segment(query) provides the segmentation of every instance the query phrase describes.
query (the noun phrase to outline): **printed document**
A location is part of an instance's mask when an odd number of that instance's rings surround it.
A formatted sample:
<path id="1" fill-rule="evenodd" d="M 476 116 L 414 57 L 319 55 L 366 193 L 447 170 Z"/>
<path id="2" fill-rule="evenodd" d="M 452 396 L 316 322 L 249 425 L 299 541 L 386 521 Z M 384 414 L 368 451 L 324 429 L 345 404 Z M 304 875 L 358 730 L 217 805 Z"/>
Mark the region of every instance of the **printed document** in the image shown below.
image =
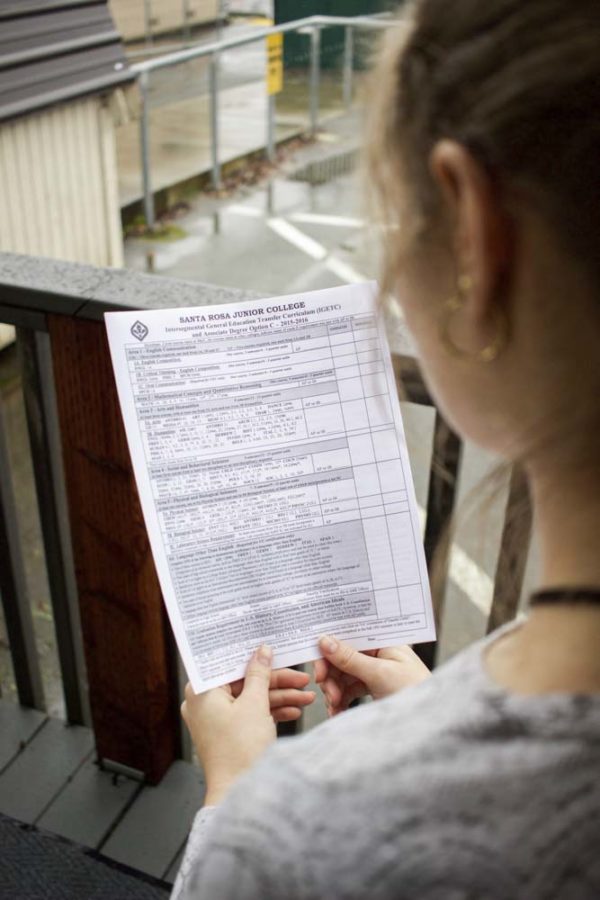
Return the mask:
<path id="1" fill-rule="evenodd" d="M 135 476 L 155 564 L 178 647 L 196 693 L 241 677 L 253 650 L 264 641 L 273 647 L 275 668 L 318 658 L 317 636 L 331 632 L 360 649 L 434 640 L 435 631 L 418 515 L 389 350 L 373 284 L 361 284 L 267 300 L 193 308 L 106 313 L 106 322 L 116 380 Z"/>

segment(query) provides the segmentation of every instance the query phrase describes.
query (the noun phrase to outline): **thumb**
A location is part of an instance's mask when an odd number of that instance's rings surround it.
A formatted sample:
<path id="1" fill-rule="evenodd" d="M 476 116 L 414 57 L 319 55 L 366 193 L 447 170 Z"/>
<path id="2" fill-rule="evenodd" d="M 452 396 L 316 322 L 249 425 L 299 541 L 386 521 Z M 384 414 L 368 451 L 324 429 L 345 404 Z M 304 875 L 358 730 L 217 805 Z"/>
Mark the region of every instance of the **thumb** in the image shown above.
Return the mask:
<path id="1" fill-rule="evenodd" d="M 270 707 L 269 700 L 269 693 L 272 664 L 272 648 L 263 643 L 253 654 L 248 665 L 244 682 L 244 686 L 240 697 L 262 706 L 268 711 Z"/>
<path id="2" fill-rule="evenodd" d="M 358 651 L 348 644 L 328 635 L 322 635 L 319 640 L 319 646 L 324 657 L 338 669 L 355 677 L 367 685 L 374 675 L 377 668 L 377 660 Z"/>

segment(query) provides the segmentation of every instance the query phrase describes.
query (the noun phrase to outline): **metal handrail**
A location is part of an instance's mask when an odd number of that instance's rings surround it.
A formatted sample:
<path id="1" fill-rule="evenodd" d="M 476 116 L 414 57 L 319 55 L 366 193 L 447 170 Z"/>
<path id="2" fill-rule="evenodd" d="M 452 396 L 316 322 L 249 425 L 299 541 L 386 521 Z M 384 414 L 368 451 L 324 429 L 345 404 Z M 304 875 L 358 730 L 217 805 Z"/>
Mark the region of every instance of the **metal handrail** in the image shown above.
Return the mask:
<path id="1" fill-rule="evenodd" d="M 164 68 L 204 56 L 210 56 L 220 52 L 263 40 L 273 34 L 282 34 L 316 28 L 332 26 L 371 29 L 384 29 L 401 20 L 370 16 L 343 17 L 314 15 L 308 17 L 258 29 L 250 33 L 208 44 L 201 44 L 165 55 L 156 59 L 147 60 L 131 65 L 129 70 L 138 73 Z"/>
<path id="2" fill-rule="evenodd" d="M 246 34 L 206 44 L 201 44 L 131 65 L 130 70 L 138 80 L 142 100 L 140 122 L 140 138 L 144 212 L 147 227 L 151 230 L 155 227 L 154 198 L 151 183 L 149 100 L 149 80 L 152 72 L 174 66 L 195 59 L 206 57 L 210 60 L 209 78 L 212 186 L 217 191 L 221 186 L 221 166 L 219 154 L 219 117 L 218 106 L 219 84 L 219 55 L 225 51 L 265 40 L 272 35 L 291 33 L 306 33 L 310 38 L 310 69 L 309 92 L 310 132 L 313 136 L 317 133 L 319 121 L 320 37 L 321 29 L 331 27 L 343 27 L 345 31 L 343 62 L 343 90 L 344 106 L 349 107 L 352 97 L 353 41 L 354 30 L 379 30 L 404 24 L 401 19 L 385 15 L 344 17 L 316 15 L 272 26 L 261 28 Z M 270 97 L 267 106 L 267 156 L 271 161 L 274 157 L 274 98 Z"/>

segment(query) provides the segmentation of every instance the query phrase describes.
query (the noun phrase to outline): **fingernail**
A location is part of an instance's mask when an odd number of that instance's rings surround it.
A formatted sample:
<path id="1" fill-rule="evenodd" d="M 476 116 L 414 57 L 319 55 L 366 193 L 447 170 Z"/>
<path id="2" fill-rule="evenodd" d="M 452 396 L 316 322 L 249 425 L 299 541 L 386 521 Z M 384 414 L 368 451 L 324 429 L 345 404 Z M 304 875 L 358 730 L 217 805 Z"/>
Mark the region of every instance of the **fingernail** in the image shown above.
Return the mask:
<path id="1" fill-rule="evenodd" d="M 337 650 L 338 644 L 337 640 L 327 635 L 324 635 L 319 638 L 319 644 L 322 650 L 327 653 L 333 653 Z"/>
<path id="2" fill-rule="evenodd" d="M 271 664 L 272 658 L 272 649 L 268 644 L 263 644 L 258 648 L 257 655 L 257 660 L 262 664 L 267 666 Z"/>

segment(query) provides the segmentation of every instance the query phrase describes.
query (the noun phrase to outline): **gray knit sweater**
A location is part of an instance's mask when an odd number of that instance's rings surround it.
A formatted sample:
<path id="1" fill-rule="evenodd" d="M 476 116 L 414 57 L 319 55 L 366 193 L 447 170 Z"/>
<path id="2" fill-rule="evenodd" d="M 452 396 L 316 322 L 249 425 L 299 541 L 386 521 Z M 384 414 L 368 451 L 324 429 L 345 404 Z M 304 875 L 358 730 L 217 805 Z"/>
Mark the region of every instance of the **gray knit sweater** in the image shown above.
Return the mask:
<path id="1" fill-rule="evenodd" d="M 301 737 L 279 741 L 234 788 L 220 807 L 199 811 L 172 897 L 178 900 L 335 900 L 342 898 L 449 900 L 472 898 L 591 900 L 600 898 L 600 696 L 558 694 L 532 697 L 509 694 L 491 682 L 483 668 L 481 642 L 439 669 L 429 680 L 391 697 L 344 713 Z"/>

